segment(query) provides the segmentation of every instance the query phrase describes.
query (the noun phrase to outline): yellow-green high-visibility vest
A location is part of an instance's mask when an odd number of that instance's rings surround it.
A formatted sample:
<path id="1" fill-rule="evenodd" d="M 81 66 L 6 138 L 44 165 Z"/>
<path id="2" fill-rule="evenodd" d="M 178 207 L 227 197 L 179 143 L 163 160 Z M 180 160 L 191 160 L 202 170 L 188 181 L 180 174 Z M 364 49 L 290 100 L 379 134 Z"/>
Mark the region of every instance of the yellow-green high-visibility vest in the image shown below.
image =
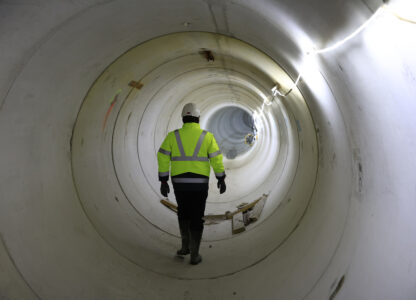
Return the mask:
<path id="1" fill-rule="evenodd" d="M 171 166 L 171 177 L 189 172 L 209 177 L 210 173 L 210 165 L 211 165 L 217 178 L 225 177 L 223 162 L 223 157 L 218 146 L 213 134 L 207 131 L 201 129 L 199 123 L 185 123 L 182 128 L 171 132 L 167 135 L 160 148 L 157 154 L 158 162 L 159 179 L 162 181 L 167 180 L 169 176 L 169 169 Z M 208 178 L 177 178 L 172 182 L 181 183 L 201 183 L 208 182 Z"/>

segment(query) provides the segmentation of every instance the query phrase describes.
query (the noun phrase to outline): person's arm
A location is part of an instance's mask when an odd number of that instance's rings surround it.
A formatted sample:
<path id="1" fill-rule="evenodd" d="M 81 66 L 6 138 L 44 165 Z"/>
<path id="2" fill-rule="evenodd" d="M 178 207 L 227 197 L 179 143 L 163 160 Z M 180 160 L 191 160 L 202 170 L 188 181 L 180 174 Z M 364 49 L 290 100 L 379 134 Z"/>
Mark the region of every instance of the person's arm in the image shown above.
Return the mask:
<path id="1" fill-rule="evenodd" d="M 168 133 L 168 135 L 163 142 L 157 154 L 158 164 L 158 173 L 159 181 L 161 181 L 161 194 L 166 197 L 170 191 L 169 186 L 167 182 L 169 179 L 169 173 L 171 157 L 171 151 L 172 149 L 170 140 L 170 136 Z"/>
<path id="2" fill-rule="evenodd" d="M 210 163 L 214 171 L 216 177 L 218 181 L 217 186 L 220 190 L 221 194 L 225 192 L 226 188 L 225 181 L 224 181 L 226 176 L 224 167 L 223 162 L 223 156 L 218 146 L 214 136 L 212 134 L 212 138 L 209 147 L 208 152 L 208 156 L 210 160 Z"/>

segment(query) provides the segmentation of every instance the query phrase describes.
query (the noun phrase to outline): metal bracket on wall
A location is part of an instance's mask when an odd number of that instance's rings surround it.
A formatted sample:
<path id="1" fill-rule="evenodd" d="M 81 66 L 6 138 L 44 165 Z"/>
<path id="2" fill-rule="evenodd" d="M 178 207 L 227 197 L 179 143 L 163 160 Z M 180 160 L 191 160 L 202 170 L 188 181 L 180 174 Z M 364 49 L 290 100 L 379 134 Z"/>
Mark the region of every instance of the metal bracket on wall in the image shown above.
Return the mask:
<path id="1" fill-rule="evenodd" d="M 131 87 L 135 88 L 140 90 L 143 86 L 143 84 L 138 81 L 132 81 L 134 80 L 130 81 L 128 85 Z"/>

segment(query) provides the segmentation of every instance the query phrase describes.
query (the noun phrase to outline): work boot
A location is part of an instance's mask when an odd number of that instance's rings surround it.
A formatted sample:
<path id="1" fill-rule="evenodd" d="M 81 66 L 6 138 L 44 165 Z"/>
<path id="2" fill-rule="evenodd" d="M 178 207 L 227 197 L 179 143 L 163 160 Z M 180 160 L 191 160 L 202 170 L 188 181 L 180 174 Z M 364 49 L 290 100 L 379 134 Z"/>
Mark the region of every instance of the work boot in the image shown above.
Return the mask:
<path id="1" fill-rule="evenodd" d="M 189 229 L 190 221 L 188 220 L 179 220 L 179 226 L 181 235 L 182 243 L 182 248 L 177 251 L 177 255 L 179 256 L 183 256 L 189 254 L 190 252 L 189 246 L 190 238 L 190 233 Z"/>
<path id="2" fill-rule="evenodd" d="M 190 247 L 191 257 L 190 264 L 195 265 L 199 264 L 202 260 L 202 258 L 200 254 L 199 253 L 199 249 L 202 236 L 202 231 L 195 231 L 191 230 L 190 233 Z"/>

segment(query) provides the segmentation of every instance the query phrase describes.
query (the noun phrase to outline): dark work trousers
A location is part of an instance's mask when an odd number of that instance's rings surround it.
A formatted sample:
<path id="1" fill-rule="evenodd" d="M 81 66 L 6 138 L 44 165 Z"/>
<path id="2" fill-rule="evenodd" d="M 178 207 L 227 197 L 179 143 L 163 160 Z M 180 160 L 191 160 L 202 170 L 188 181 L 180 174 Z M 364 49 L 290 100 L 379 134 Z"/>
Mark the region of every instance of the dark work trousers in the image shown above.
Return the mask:
<path id="1" fill-rule="evenodd" d="M 176 190 L 174 191 L 178 207 L 178 220 L 190 220 L 190 230 L 197 231 L 202 231 L 204 222 L 203 218 L 206 204 L 206 200 L 208 195 L 208 190 L 192 191 L 188 191 Z"/>

